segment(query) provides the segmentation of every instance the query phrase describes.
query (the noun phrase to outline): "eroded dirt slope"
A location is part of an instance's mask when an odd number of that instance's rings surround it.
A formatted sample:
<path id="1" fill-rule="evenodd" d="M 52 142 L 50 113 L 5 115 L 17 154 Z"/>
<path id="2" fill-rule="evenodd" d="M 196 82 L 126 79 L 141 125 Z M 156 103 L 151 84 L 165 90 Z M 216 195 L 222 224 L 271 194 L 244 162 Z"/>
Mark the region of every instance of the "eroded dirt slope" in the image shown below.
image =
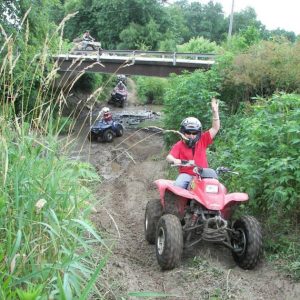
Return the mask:
<path id="1" fill-rule="evenodd" d="M 190 251 L 185 251 L 180 267 L 170 271 L 161 271 L 156 261 L 154 246 L 147 243 L 144 238 L 144 213 L 147 201 L 153 198 L 158 198 L 158 194 L 153 184 L 154 180 L 165 176 L 166 164 L 162 136 L 143 131 L 126 130 L 123 137 L 115 139 L 112 144 L 102 143 L 89 143 L 86 138 L 87 126 L 79 136 L 77 149 L 73 154 L 85 161 L 90 161 L 97 169 L 103 180 L 97 191 L 97 198 L 102 201 L 96 207 L 97 211 L 93 215 L 93 221 L 100 232 L 105 232 L 114 241 L 115 247 L 107 265 L 98 282 L 107 288 L 105 299 L 138 299 L 127 294 L 130 292 L 144 291 L 163 292 L 173 295 L 166 298 L 158 297 L 154 299 L 184 299 L 188 300 L 201 299 L 300 299 L 300 286 L 283 277 L 264 261 L 253 271 L 245 271 L 236 266 L 231 256 L 230 251 L 222 247 L 203 244 Z"/>

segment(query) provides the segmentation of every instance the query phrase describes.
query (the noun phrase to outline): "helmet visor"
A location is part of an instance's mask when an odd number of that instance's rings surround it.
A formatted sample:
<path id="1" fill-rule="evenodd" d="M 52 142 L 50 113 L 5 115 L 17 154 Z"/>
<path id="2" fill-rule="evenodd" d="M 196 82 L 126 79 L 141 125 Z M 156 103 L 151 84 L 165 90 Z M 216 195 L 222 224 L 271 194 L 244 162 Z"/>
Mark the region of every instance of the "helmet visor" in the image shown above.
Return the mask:
<path id="1" fill-rule="evenodd" d="M 189 135 L 196 135 L 201 131 L 193 130 L 186 130 L 185 129 L 184 134 Z"/>

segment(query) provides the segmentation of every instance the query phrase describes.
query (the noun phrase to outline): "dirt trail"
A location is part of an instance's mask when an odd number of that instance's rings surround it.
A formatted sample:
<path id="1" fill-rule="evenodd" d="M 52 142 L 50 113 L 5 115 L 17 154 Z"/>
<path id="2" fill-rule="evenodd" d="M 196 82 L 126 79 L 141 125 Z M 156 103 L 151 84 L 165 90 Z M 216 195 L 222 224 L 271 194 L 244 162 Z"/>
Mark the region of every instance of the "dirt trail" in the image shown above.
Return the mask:
<path id="1" fill-rule="evenodd" d="M 203 244 L 190 251 L 185 251 L 181 266 L 173 270 L 162 272 L 157 264 L 154 246 L 147 243 L 144 238 L 144 213 L 147 201 L 153 198 L 158 198 L 158 194 L 153 184 L 154 180 L 165 176 L 166 164 L 162 136 L 151 136 L 150 132 L 126 130 L 123 137 L 114 139 L 113 143 L 89 143 L 85 138 L 86 131 L 79 137 L 78 143 L 80 150 L 79 157 L 85 161 L 89 161 L 93 164 L 104 179 L 97 192 L 97 196 L 101 203 L 96 207 L 97 211 L 92 218 L 99 231 L 104 232 L 110 236 L 115 242 L 113 253 L 101 277 L 100 284 L 110 288 L 104 299 L 138 299 L 127 294 L 130 292 L 143 292 L 148 291 L 166 293 L 173 295 L 167 298 L 157 297 L 154 299 L 183 299 L 187 300 L 204 299 L 296 299 L 300 297 L 300 285 L 292 282 L 276 272 L 265 260 L 254 271 L 245 271 L 236 266 L 229 250 L 221 247 Z M 133 96 L 129 94 L 129 106 L 133 106 L 134 102 Z"/>

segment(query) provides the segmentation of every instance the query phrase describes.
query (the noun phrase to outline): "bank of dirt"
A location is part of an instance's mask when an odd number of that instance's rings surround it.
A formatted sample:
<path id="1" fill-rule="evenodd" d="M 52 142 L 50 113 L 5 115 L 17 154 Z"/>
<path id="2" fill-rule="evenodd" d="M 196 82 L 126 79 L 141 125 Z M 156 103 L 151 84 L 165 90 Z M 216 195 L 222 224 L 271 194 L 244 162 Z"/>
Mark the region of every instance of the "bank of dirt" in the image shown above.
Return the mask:
<path id="1" fill-rule="evenodd" d="M 221 246 L 201 244 L 190 250 L 184 252 L 181 264 L 178 268 L 170 271 L 161 271 L 157 263 L 155 253 L 155 246 L 147 243 L 144 237 L 144 214 L 147 201 L 154 198 L 160 198 L 152 182 L 156 179 L 165 177 L 167 166 L 165 160 L 166 153 L 163 149 L 163 139 L 161 135 L 154 135 L 150 132 L 126 129 L 123 137 L 114 139 L 113 143 L 89 143 L 86 137 L 88 130 L 88 123 L 81 131 L 77 138 L 77 150 L 72 154 L 78 156 L 81 160 L 91 162 L 95 167 L 103 179 L 96 192 L 96 196 L 99 201 L 92 216 L 92 220 L 99 231 L 115 245 L 107 265 L 101 274 L 97 286 L 106 292 L 104 299 L 138 299 L 134 296 L 127 296 L 132 292 L 153 292 L 166 293 L 170 295 L 166 298 L 159 296 L 155 299 L 258 299 L 296 299 L 300 297 L 300 283 L 294 283 L 278 273 L 264 260 L 254 270 L 248 271 L 243 270 L 236 266 L 229 250 Z M 129 94 L 129 108 L 134 105 L 130 100 L 133 96 Z M 91 299 L 100 299 L 97 295 Z"/>

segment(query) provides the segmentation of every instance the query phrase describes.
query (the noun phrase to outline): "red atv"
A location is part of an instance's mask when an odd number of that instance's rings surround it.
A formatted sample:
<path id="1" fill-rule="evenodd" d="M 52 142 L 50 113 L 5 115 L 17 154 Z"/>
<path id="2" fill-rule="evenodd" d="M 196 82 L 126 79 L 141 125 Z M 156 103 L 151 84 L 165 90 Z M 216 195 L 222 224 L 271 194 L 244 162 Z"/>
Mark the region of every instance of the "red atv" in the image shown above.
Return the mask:
<path id="1" fill-rule="evenodd" d="M 262 238 L 261 227 L 258 221 L 252 216 L 244 216 L 234 222 L 231 218 L 234 206 L 248 200 L 248 195 L 245 193 L 228 193 L 224 185 L 219 182 L 218 175 L 225 173 L 237 173 L 232 171 L 227 168 L 221 167 L 215 170 L 208 168 L 201 168 L 194 165 L 192 160 L 181 163 L 182 166 L 194 166 L 194 171 L 195 175 L 188 189 L 184 189 L 174 185 L 174 181 L 161 179 L 155 181 L 160 194 L 160 199 L 149 201 L 146 206 L 144 226 L 145 230 L 145 238 L 151 244 L 156 244 L 156 254 L 158 262 L 161 268 L 165 270 L 172 269 L 177 266 L 180 262 L 183 249 L 191 247 L 202 241 L 207 241 L 215 243 L 222 244 L 231 250 L 235 261 L 242 269 L 253 269 L 259 261 L 260 256 L 262 252 Z"/>

